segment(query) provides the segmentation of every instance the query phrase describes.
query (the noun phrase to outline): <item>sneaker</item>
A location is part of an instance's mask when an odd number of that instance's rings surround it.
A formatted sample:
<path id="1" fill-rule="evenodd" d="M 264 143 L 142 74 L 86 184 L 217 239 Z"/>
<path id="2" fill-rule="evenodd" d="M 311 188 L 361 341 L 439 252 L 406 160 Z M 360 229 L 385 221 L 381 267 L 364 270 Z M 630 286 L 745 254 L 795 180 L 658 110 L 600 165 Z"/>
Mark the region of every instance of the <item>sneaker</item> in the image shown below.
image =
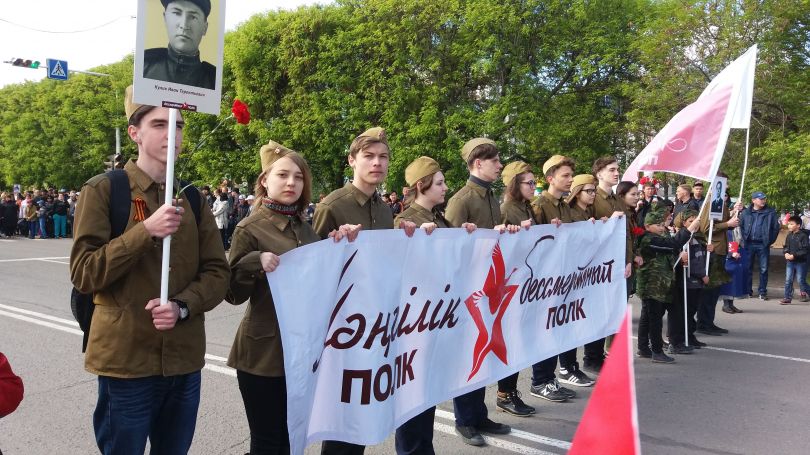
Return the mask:
<path id="1" fill-rule="evenodd" d="M 652 356 L 652 352 L 651 350 L 647 350 L 639 349 L 637 352 L 637 356 L 643 358 L 651 358 Z"/>
<path id="2" fill-rule="evenodd" d="M 695 338 L 689 340 L 689 346 L 691 346 L 695 348 L 695 349 L 699 349 L 708 345 L 707 344 L 702 342 L 701 342 Z"/>
<path id="3" fill-rule="evenodd" d="M 564 395 L 569 399 L 577 398 L 576 397 L 577 395 L 575 391 L 571 389 L 561 386 L 557 380 L 558 379 L 554 379 L 554 381 L 560 392 Z"/>
<path id="4" fill-rule="evenodd" d="M 669 354 L 678 354 L 682 355 L 687 354 L 692 354 L 695 348 L 691 346 L 687 346 L 682 344 L 678 345 L 670 345 L 668 350 Z"/>
<path id="5" fill-rule="evenodd" d="M 497 409 L 519 417 L 527 417 L 536 412 L 535 408 L 527 405 L 522 400 L 518 391 L 512 391 L 503 393 L 498 391 L 497 395 L 496 404 Z"/>
<path id="6" fill-rule="evenodd" d="M 806 302 L 810 301 L 810 298 L 806 292 L 801 292 L 801 302 Z"/>
<path id="7" fill-rule="evenodd" d="M 791 304 L 791 301 L 793 301 L 789 298 L 782 298 L 779 303 L 782 305 L 787 305 Z"/>
<path id="8" fill-rule="evenodd" d="M 469 445 L 476 446 L 483 446 L 485 443 L 484 439 L 476 429 L 475 427 L 471 426 L 462 426 L 456 425 L 455 428 L 456 433 L 462 438 L 463 442 Z"/>
<path id="9" fill-rule="evenodd" d="M 653 352 L 651 356 L 651 358 L 652 362 L 657 363 L 672 363 L 676 360 L 675 359 L 667 355 L 662 352 Z"/>
<path id="10" fill-rule="evenodd" d="M 559 382 L 579 387 L 590 387 L 596 382 L 588 376 L 576 366 L 570 370 L 560 368 Z"/>
<path id="11" fill-rule="evenodd" d="M 600 373 L 604 363 L 604 361 L 600 362 L 589 362 L 587 361 L 583 363 L 583 368 L 593 373 L 598 374 Z"/>
<path id="12" fill-rule="evenodd" d="M 759 299 L 765 301 L 769 300 L 768 296 L 765 294 L 759 294 Z"/>
<path id="13" fill-rule="evenodd" d="M 507 425 L 495 422 L 485 417 L 485 419 L 473 428 L 481 433 L 485 433 L 501 435 L 507 434 L 511 432 L 511 427 Z"/>
<path id="14" fill-rule="evenodd" d="M 555 379 L 544 384 L 532 385 L 530 389 L 530 394 L 533 396 L 555 402 L 564 402 L 568 400 L 567 395 L 561 391 Z"/>

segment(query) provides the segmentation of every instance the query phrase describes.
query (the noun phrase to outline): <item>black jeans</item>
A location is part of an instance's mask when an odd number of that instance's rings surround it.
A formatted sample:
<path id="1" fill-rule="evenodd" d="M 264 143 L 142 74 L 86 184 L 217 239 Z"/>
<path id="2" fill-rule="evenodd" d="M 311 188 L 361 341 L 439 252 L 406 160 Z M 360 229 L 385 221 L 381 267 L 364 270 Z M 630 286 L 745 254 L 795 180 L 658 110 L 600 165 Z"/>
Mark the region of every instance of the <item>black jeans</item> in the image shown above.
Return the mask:
<path id="1" fill-rule="evenodd" d="M 365 446 L 341 441 L 323 441 L 321 448 L 321 455 L 363 455 L 365 448 Z"/>
<path id="2" fill-rule="evenodd" d="M 396 429 L 395 438 L 395 446 L 397 455 L 434 455 L 435 453 L 432 442 L 435 413 L 436 408 L 434 406 L 413 417 Z"/>
<path id="3" fill-rule="evenodd" d="M 532 385 L 541 385 L 549 382 L 555 379 L 555 372 L 558 356 L 561 368 L 565 368 L 569 371 L 578 368 L 577 359 L 577 349 L 575 348 L 532 365 L 533 374 L 532 379 Z"/>
<path id="4" fill-rule="evenodd" d="M 700 296 L 697 313 L 697 327 L 700 329 L 710 329 L 716 326 L 714 322 L 715 318 L 716 307 L 720 294 L 720 287 L 714 287 L 712 288 L 703 288 Z"/>
<path id="5" fill-rule="evenodd" d="M 589 365 L 600 365 L 604 363 L 605 357 L 605 338 L 601 338 L 585 345 L 584 348 L 584 357 L 583 359 L 586 367 Z"/>
<path id="6" fill-rule="evenodd" d="M 488 411 L 485 402 L 485 388 L 480 388 L 456 397 L 453 399 L 455 419 L 456 426 L 474 426 L 478 425 L 486 419 L 488 415 Z"/>
<path id="7" fill-rule="evenodd" d="M 517 385 L 519 373 L 514 373 L 514 374 L 506 377 L 498 381 L 498 392 L 512 392 L 517 390 Z"/>
<path id="8" fill-rule="evenodd" d="M 671 309 L 667 317 L 667 330 L 670 341 L 673 345 L 680 345 L 685 344 L 684 333 L 683 296 L 683 283 L 679 281 L 676 285 L 678 289 L 674 294 L 674 300 L 670 306 Z M 694 289 L 687 289 L 686 295 L 687 305 L 686 309 L 687 329 L 690 341 L 694 339 L 694 333 L 696 329 L 696 324 L 695 317 L 697 310 L 702 289 L 698 288 Z"/>
<path id="9" fill-rule="evenodd" d="M 662 320 L 666 304 L 655 299 L 645 298 L 642 301 L 642 306 L 638 329 L 638 347 L 641 352 L 650 349 L 654 352 L 660 353 L 663 352 L 662 325 Z"/>
<path id="10" fill-rule="evenodd" d="M 286 382 L 284 377 L 269 377 L 254 375 L 237 369 L 237 376 L 239 387 L 243 400 L 250 430 L 250 455 L 285 454 L 290 454 L 290 446 L 287 423 Z"/>

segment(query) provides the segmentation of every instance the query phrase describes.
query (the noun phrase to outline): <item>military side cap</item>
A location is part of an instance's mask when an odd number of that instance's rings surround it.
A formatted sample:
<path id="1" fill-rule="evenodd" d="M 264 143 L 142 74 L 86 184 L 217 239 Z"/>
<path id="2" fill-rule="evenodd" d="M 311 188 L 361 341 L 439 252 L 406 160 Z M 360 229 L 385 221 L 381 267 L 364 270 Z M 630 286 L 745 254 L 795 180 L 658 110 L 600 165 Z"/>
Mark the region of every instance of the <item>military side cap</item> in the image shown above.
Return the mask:
<path id="1" fill-rule="evenodd" d="M 664 222 L 665 216 L 665 210 L 662 205 L 657 205 L 652 207 L 645 217 L 644 221 L 645 225 L 659 224 Z"/>
<path id="2" fill-rule="evenodd" d="M 415 185 L 417 181 L 425 177 L 436 173 L 441 170 L 439 164 L 432 158 L 425 156 L 421 156 L 410 163 L 405 170 L 405 180 L 408 185 L 411 186 Z"/>
<path id="3" fill-rule="evenodd" d="M 206 18 L 208 17 L 211 9 L 211 5 L 210 0 L 185 0 L 196 5 L 202 10 Z M 169 4 L 176 0 L 160 0 L 165 10 Z"/>
<path id="4" fill-rule="evenodd" d="M 467 162 L 472 153 L 477 146 L 488 144 L 497 147 L 496 143 L 490 139 L 484 138 L 475 138 L 465 143 L 461 150 L 461 157 Z"/>
<path id="5" fill-rule="evenodd" d="M 260 150 L 261 166 L 263 172 L 268 170 L 274 162 L 283 157 L 296 152 L 272 140 L 270 140 L 267 144 L 263 145 Z"/>
<path id="6" fill-rule="evenodd" d="M 380 127 L 372 127 L 359 135 L 358 138 L 362 137 L 366 137 L 370 138 L 375 139 L 386 144 L 388 144 L 386 133 L 384 128 Z"/>
<path id="7" fill-rule="evenodd" d="M 589 174 L 580 174 L 575 176 L 572 183 L 572 188 L 589 184 L 597 185 L 597 179 L 593 175 Z"/>
<path id="8" fill-rule="evenodd" d="M 516 161 L 518 162 L 513 162 L 506 165 L 501 172 L 501 176 L 504 184 L 507 186 L 511 183 L 516 176 L 528 172 L 532 172 L 532 169 L 530 165 L 522 161 Z"/>
<path id="9" fill-rule="evenodd" d="M 543 165 L 543 175 L 547 174 L 552 167 L 557 166 L 563 163 L 563 162 L 570 161 L 567 157 L 560 155 L 554 155 L 548 159 Z"/>
<path id="10" fill-rule="evenodd" d="M 125 95 L 125 99 L 124 104 L 126 117 L 128 121 L 131 117 L 142 105 L 138 104 L 133 101 L 133 86 L 131 85 L 126 88 Z"/>

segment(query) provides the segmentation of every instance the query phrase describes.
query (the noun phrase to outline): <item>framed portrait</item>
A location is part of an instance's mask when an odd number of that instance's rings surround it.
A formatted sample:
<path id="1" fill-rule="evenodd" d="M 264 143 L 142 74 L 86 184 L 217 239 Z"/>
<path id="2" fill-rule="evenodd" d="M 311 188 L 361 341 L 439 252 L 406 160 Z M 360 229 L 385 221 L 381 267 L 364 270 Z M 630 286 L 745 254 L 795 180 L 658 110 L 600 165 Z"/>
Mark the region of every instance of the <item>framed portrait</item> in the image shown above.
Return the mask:
<path id="1" fill-rule="evenodd" d="M 715 220 L 722 220 L 724 207 L 724 197 L 727 190 L 727 177 L 716 177 L 712 183 L 710 190 L 710 217 Z"/>
<path id="2" fill-rule="evenodd" d="M 224 39 L 225 0 L 138 0 L 138 17 L 133 82 L 133 99 L 136 103 L 155 106 L 175 108 L 218 115 L 220 111 Z"/>

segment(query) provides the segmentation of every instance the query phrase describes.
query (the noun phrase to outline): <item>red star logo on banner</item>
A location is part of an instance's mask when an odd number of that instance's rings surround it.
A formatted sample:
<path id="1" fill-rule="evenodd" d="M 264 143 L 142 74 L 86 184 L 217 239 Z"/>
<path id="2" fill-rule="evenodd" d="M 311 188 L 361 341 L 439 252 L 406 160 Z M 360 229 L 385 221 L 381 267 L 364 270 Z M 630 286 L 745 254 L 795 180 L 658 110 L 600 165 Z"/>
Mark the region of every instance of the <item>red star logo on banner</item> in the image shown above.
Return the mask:
<path id="1" fill-rule="evenodd" d="M 515 267 L 507 278 L 505 275 L 505 265 L 499 243 L 497 243 L 492 253 L 492 263 L 482 290 L 476 291 L 465 300 L 465 304 L 473 319 L 479 332 L 474 348 L 472 369 L 468 381 L 478 372 L 487 354 L 491 352 L 505 364 L 508 364 L 506 347 L 501 326 L 502 318 L 512 298 L 517 291 L 518 285 L 507 285 L 509 279 L 516 269 Z M 483 309 L 489 316 L 493 316 L 491 327 L 487 327 L 483 316 L 482 309 L 479 305 L 484 299 L 488 300 L 488 305 L 483 305 Z"/>

